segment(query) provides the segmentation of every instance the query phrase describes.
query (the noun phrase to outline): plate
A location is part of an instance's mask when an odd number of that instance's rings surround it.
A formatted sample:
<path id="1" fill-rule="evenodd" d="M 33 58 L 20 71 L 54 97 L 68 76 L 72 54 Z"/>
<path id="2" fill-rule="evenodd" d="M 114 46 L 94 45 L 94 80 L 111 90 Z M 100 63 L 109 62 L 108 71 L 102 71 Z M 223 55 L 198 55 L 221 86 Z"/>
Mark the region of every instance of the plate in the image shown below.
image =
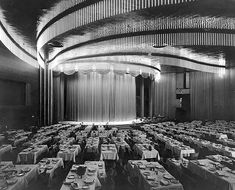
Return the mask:
<path id="1" fill-rule="evenodd" d="M 164 167 L 160 165 L 159 165 L 154 166 L 158 169 L 164 169 Z"/>
<path id="2" fill-rule="evenodd" d="M 139 169 L 145 169 L 147 167 L 144 165 L 139 165 L 139 167 L 138 165 Z"/>
<path id="3" fill-rule="evenodd" d="M 220 176 L 224 176 L 224 173 L 219 171 L 217 171 L 216 174 Z"/>
<path id="4" fill-rule="evenodd" d="M 148 176 L 150 175 L 150 172 L 146 171 L 147 172 L 143 172 L 143 175 Z"/>
<path id="5" fill-rule="evenodd" d="M 19 177 L 24 176 L 24 173 L 22 171 L 21 173 L 17 173 L 16 176 Z"/>
<path id="6" fill-rule="evenodd" d="M 162 176 L 164 177 L 164 178 L 169 180 L 174 178 L 170 175 L 168 174 L 166 174 Z"/>
<path id="7" fill-rule="evenodd" d="M 94 168 L 90 168 L 92 167 L 88 168 L 88 171 L 91 172 L 95 172 L 97 170 Z"/>
<path id="8" fill-rule="evenodd" d="M 29 172 L 31 169 L 28 167 L 27 167 L 22 170 L 25 172 Z"/>
<path id="9" fill-rule="evenodd" d="M 0 186 L 0 190 L 4 190 L 8 189 L 8 186 Z"/>
<path id="10" fill-rule="evenodd" d="M 64 183 L 65 185 L 69 185 L 75 181 L 69 180 L 65 180 Z"/>
<path id="11" fill-rule="evenodd" d="M 150 183 L 151 186 L 158 187 L 159 185 L 159 183 L 155 181 L 154 181 Z"/>
<path id="12" fill-rule="evenodd" d="M 147 176 L 147 180 L 155 180 L 155 177 L 153 176 Z"/>
<path id="13" fill-rule="evenodd" d="M 66 178 L 69 179 L 74 179 L 76 177 L 74 175 L 70 175 Z"/>
<path id="14" fill-rule="evenodd" d="M 46 167 L 46 169 L 51 170 L 53 167 L 49 165 L 49 166 Z"/>
<path id="15" fill-rule="evenodd" d="M 179 182 L 179 181 L 175 179 L 171 179 L 170 182 L 174 184 L 178 184 Z"/>
<path id="16" fill-rule="evenodd" d="M 235 175 L 235 170 L 231 170 L 230 172 Z"/>
<path id="17" fill-rule="evenodd" d="M 84 178 L 84 183 L 88 184 L 92 184 L 94 181 L 94 179 L 90 178 L 86 178 L 85 180 Z"/>
<path id="18" fill-rule="evenodd" d="M 167 171 L 163 168 L 159 168 L 161 169 L 156 170 L 162 173 L 165 173 Z"/>
<path id="19" fill-rule="evenodd" d="M 161 185 L 165 186 L 169 185 L 169 182 L 165 180 L 162 180 L 160 181 Z"/>
<path id="20" fill-rule="evenodd" d="M 89 186 L 82 186 L 82 190 L 88 190 L 89 188 Z"/>
<path id="21" fill-rule="evenodd" d="M 215 172 L 217 170 L 214 168 L 209 168 L 208 170 L 212 172 Z"/>
<path id="22" fill-rule="evenodd" d="M 197 165 L 204 166 L 205 166 L 205 164 L 200 162 L 196 162 L 199 164 Z"/>
<path id="23" fill-rule="evenodd" d="M 16 179 L 8 179 L 10 180 L 6 180 L 6 181 L 8 185 L 12 185 L 16 183 L 18 180 Z"/>
<path id="24" fill-rule="evenodd" d="M 80 184 L 75 183 L 71 183 L 71 186 L 73 190 L 77 190 L 81 188 L 79 185 Z"/>

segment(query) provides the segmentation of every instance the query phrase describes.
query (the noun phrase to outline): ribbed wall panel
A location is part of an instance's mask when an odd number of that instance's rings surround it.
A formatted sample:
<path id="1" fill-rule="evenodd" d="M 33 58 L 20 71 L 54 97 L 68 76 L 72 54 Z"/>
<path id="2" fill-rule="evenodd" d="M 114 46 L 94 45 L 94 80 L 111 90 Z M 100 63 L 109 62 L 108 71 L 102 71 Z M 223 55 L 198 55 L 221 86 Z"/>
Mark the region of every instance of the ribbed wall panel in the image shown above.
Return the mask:
<path id="1" fill-rule="evenodd" d="M 51 38 L 61 34 L 74 28 L 80 27 L 90 23 L 117 15 L 124 14 L 133 11 L 155 7 L 164 5 L 169 5 L 172 3 L 167 0 L 132 0 L 132 3 L 130 3 L 130 0 L 105 0 L 101 1 L 95 2 L 89 6 L 80 9 L 64 17 L 70 17 L 67 19 L 63 18 L 53 24 L 47 29 L 44 31 L 40 39 L 47 39 L 43 41 L 47 41 L 49 36 L 51 40 Z M 70 8 L 71 8 L 85 2 L 85 0 L 79 0 L 75 1 L 71 0 L 63 0 L 55 6 L 51 8 L 51 10 L 39 19 L 41 20 L 38 23 L 37 31 L 38 35 L 45 26 L 50 21 L 56 16 Z M 96 10 L 95 15 L 91 9 L 94 5 L 97 7 L 98 13 Z M 177 2 L 177 4 L 192 2 L 188 0 L 185 0 L 181 2 Z M 42 46 L 43 42 L 39 42 L 39 46 L 38 47 Z M 69 27 L 69 24 L 72 23 L 74 27 Z M 81 11 L 83 15 L 79 17 L 80 13 Z M 70 23 L 66 23 L 66 20 Z M 53 35 L 49 35 L 52 33 Z M 192 1 L 198 1 L 194 0 Z"/>

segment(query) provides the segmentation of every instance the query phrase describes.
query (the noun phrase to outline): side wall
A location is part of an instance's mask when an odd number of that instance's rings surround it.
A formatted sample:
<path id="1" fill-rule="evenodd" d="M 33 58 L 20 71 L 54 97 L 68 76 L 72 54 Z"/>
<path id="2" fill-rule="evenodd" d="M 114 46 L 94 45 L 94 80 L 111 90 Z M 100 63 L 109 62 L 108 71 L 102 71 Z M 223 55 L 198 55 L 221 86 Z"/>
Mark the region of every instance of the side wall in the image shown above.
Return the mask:
<path id="1" fill-rule="evenodd" d="M 0 41 L 0 104 L 0 126 L 6 125 L 10 128 L 26 128 L 32 125 L 38 125 L 38 103 L 39 87 L 38 83 L 39 79 L 39 73 L 38 69 L 31 66 L 24 62 L 19 59 L 3 46 L 3 45 Z"/>

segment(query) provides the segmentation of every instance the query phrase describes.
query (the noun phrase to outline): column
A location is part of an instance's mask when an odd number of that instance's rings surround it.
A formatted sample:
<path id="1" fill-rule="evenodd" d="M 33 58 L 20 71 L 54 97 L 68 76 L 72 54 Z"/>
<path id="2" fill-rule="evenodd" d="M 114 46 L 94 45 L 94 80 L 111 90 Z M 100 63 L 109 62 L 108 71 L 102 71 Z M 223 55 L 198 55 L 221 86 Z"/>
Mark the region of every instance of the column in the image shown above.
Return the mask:
<path id="1" fill-rule="evenodd" d="M 154 85 L 154 81 L 152 80 L 150 81 L 149 90 L 149 117 L 153 117 L 153 95 L 154 89 L 153 91 Z"/>
<path id="2" fill-rule="evenodd" d="M 53 75 L 52 70 L 49 69 L 47 64 L 45 64 L 45 68 L 40 68 L 40 98 L 39 102 L 40 106 L 40 125 L 43 126 L 47 125 L 51 125 L 53 120 Z"/>
<path id="3" fill-rule="evenodd" d="M 141 77 L 140 90 L 141 105 L 141 117 L 144 117 L 144 79 L 145 78 Z"/>

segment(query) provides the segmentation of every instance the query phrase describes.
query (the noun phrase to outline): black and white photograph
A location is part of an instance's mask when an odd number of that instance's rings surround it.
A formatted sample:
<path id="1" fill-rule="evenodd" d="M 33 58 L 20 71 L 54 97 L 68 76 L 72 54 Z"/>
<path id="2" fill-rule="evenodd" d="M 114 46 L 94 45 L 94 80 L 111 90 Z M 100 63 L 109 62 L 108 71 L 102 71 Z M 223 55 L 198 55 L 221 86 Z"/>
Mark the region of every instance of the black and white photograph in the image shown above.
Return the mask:
<path id="1" fill-rule="evenodd" d="M 0 0 L 0 190 L 235 190 L 235 0 Z"/>

